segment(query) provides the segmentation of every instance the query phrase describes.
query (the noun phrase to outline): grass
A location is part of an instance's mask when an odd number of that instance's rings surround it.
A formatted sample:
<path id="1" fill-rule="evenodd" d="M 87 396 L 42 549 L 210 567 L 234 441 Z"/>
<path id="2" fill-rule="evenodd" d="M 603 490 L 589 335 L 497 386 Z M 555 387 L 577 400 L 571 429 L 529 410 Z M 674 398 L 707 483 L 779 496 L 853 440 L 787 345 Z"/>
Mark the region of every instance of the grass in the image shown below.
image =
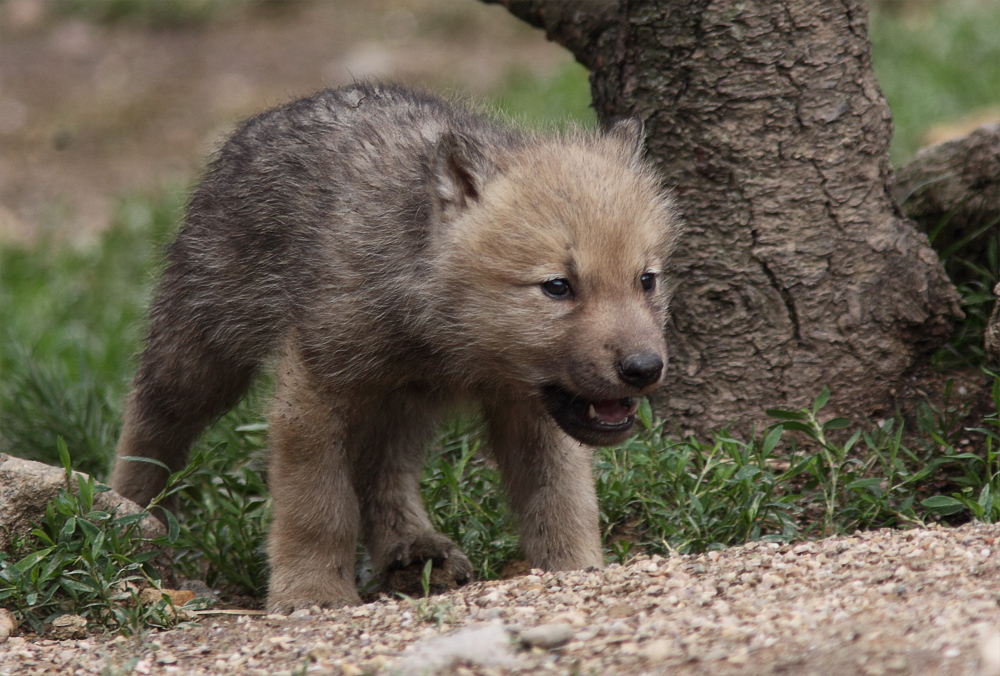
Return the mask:
<path id="1" fill-rule="evenodd" d="M 594 128 L 597 122 L 596 114 L 591 106 L 589 83 L 589 72 L 580 64 L 572 61 L 546 80 L 538 78 L 525 68 L 516 66 L 509 70 L 502 90 L 492 98 L 493 107 L 530 127 L 546 129 L 552 128 L 563 129 L 569 124 L 575 124 L 585 128 Z"/>
<path id="2" fill-rule="evenodd" d="M 132 519 L 93 510 L 93 496 L 109 473 L 124 398 L 162 248 L 179 221 L 185 192 L 177 188 L 124 200 L 107 232 L 86 246 L 48 240 L 0 251 L 0 373 L 0 451 L 86 471 L 98 480 L 70 482 L 33 533 L 0 557 L 0 601 L 39 633 L 59 613 L 78 612 L 106 630 L 132 632 L 177 621 L 167 601 L 138 604 L 133 585 L 157 584 Z M 879 424 L 828 417 L 824 412 L 826 393 L 821 389 L 808 410 L 769 412 L 775 423 L 740 440 L 721 429 L 708 440 L 672 438 L 644 405 L 640 434 L 615 448 L 598 449 L 594 462 L 607 556 L 625 561 L 638 552 L 698 552 L 760 539 L 787 541 L 882 527 L 907 527 L 933 521 L 1000 521 L 1000 378 L 984 371 L 992 387 L 990 408 L 981 420 L 967 426 L 968 411 L 947 392 L 938 408 L 928 403 L 908 419 L 893 417 Z M 260 411 L 270 385 L 264 381 L 245 402 L 209 430 L 193 451 L 192 464 L 175 478 L 170 490 L 180 493 L 184 516 L 157 545 L 174 547 L 178 572 L 257 598 L 264 594 L 267 572 L 262 547 L 270 506 L 259 466 L 267 435 Z M 423 481 L 423 495 L 435 526 L 458 542 L 483 578 L 497 577 L 506 563 L 519 556 L 515 522 L 498 490 L 496 470 L 478 453 L 481 443 L 474 426 L 456 420 L 445 427 L 432 448 Z M 587 103 L 586 72 L 572 65 L 547 82 L 515 70 L 493 102 L 531 125 L 594 124 Z M 936 357 L 939 366 L 984 365 L 978 342 L 989 308 L 988 290 L 997 279 L 997 243 L 985 234 L 986 264 L 973 263 L 952 251 L 942 252 L 947 271 L 960 278 L 967 316 L 949 347 Z M 877 69 L 888 59 L 907 59 L 924 37 L 887 14 L 873 19 Z M 964 76 L 942 68 L 933 75 L 941 92 L 976 89 L 980 72 Z M 897 109 L 898 143 L 927 123 L 920 115 Z M 969 18 L 954 18 L 940 24 L 952 41 L 967 36 Z M 424 605 L 428 621 L 440 621 L 445 606 Z M 964 48 L 992 53 L 990 44 Z M 981 30 L 970 39 L 989 42 Z"/>
<path id="3" fill-rule="evenodd" d="M 95 242 L 79 246 L 43 240 L 30 247 L 5 246 L 0 254 L 0 314 L 4 319 L 0 334 L 0 451 L 57 465 L 56 440 L 60 435 L 74 452 L 73 466 L 103 478 L 108 474 L 119 427 L 119 407 L 126 390 L 132 357 L 141 336 L 143 318 L 159 263 L 159 253 L 180 218 L 183 196 L 181 190 L 170 190 L 155 199 L 135 197 L 123 201 L 110 228 Z"/>
<path id="4" fill-rule="evenodd" d="M 65 14 L 101 23 L 110 23 L 126 22 L 158 28 L 169 28 L 187 25 L 199 25 L 218 17 L 239 3 L 234 0 L 55 0 L 54 5 L 57 10 Z"/>
<path id="5" fill-rule="evenodd" d="M 964 321 L 959 324 L 946 346 L 933 357 L 932 364 L 940 368 L 957 367 L 985 363 L 987 358 L 983 346 L 983 336 L 988 323 L 994 302 L 993 289 L 1000 280 L 1000 224 L 993 220 L 972 233 L 963 241 L 956 242 L 945 248 L 941 247 L 939 253 L 946 272 L 955 283 L 961 297 L 962 308 L 966 316 Z M 932 245 L 938 246 L 938 238 L 946 222 L 930 233 Z"/>
<path id="6" fill-rule="evenodd" d="M 945 3 L 924 0 L 872 3 L 870 23 L 874 70 L 893 113 L 895 132 L 890 154 L 895 165 L 905 164 L 924 143 L 925 134 L 936 123 L 959 121 L 973 111 L 991 108 L 1000 116 L 1000 12 L 1000 4 L 989 0 L 949 0 Z"/>

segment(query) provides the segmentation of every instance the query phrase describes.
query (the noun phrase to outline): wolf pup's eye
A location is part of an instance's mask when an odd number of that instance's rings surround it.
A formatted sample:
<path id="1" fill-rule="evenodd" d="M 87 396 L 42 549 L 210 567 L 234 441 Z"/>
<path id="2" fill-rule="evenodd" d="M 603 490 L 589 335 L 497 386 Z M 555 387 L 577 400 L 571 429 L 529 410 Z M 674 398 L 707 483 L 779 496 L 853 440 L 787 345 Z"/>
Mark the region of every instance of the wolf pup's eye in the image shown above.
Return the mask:
<path id="1" fill-rule="evenodd" d="M 655 288 L 656 284 L 656 277 L 654 273 L 647 273 L 642 274 L 640 278 L 640 283 L 644 291 L 651 291 Z"/>
<path id="2" fill-rule="evenodd" d="M 555 278 L 542 283 L 541 286 L 544 293 L 548 296 L 555 299 L 565 299 L 571 297 L 572 291 L 569 281 L 564 278 Z"/>

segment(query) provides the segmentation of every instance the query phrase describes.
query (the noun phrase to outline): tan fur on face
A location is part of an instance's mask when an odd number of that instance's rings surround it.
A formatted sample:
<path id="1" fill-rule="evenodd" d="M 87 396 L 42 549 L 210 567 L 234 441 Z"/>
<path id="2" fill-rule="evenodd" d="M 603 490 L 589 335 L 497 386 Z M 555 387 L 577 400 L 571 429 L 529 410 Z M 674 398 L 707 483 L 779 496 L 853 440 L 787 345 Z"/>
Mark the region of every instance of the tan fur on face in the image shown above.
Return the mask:
<path id="1" fill-rule="evenodd" d="M 547 143 L 510 159 L 502 174 L 486 187 L 478 206 L 450 229 L 438 252 L 442 279 L 452 283 L 442 294 L 451 308 L 460 308 L 462 327 L 490 326 L 492 330 L 467 347 L 475 356 L 469 368 L 491 369 L 536 385 L 554 377 L 572 381 L 575 376 L 557 368 L 602 360 L 589 376 L 592 391 L 606 391 L 608 397 L 620 396 L 612 364 L 636 345 L 648 344 L 665 351 L 660 333 L 668 304 L 662 279 L 656 294 L 644 294 L 638 278 L 645 272 L 662 273 L 676 236 L 669 203 L 660 193 L 655 178 L 645 169 L 626 164 L 626 151 L 610 139 L 579 139 L 566 143 Z M 556 302 L 542 294 L 540 283 L 556 277 L 568 278 L 576 294 L 572 302 Z M 494 358 L 484 363 L 483 353 Z"/>

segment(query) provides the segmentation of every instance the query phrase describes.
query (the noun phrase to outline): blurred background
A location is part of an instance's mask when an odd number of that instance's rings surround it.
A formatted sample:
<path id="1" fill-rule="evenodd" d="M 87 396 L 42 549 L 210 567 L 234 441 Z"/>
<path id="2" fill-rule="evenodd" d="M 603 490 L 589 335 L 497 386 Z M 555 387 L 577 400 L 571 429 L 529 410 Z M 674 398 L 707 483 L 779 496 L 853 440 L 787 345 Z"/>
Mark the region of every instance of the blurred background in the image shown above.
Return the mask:
<path id="1" fill-rule="evenodd" d="M 533 124 L 574 120 L 592 123 L 586 73 L 564 50 L 499 7 L 461 0 L 0 0 L 0 242 L 33 241 L 41 234 L 54 233 L 82 240 L 110 224 L 116 204 L 124 195 L 190 183 L 209 154 L 238 119 L 294 97 L 370 75 L 422 85 L 441 92 L 484 100 Z M 904 163 L 920 145 L 967 132 L 974 124 L 1000 119 L 1000 3 L 995 0 L 880 0 L 873 3 L 872 34 L 876 70 L 895 115 L 897 130 L 892 159 Z"/>
<path id="2" fill-rule="evenodd" d="M 43 231 L 68 231 L 78 238 L 108 225 L 116 200 L 125 194 L 191 181 L 206 158 L 239 118 L 319 89 L 373 76 L 421 85 L 441 92 L 484 99 L 536 120 L 568 117 L 588 118 L 586 75 L 567 52 L 499 7 L 463 0 L 1 0 L 0 19 L 2 33 L 0 85 L 0 238 L 24 241 Z"/>

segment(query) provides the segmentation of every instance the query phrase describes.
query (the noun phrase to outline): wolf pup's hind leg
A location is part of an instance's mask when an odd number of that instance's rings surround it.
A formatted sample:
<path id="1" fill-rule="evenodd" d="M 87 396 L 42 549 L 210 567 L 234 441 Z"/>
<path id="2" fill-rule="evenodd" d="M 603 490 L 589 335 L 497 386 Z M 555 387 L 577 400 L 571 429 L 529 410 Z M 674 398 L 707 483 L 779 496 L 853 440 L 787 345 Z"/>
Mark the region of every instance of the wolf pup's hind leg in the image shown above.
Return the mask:
<path id="1" fill-rule="evenodd" d="M 118 493 L 145 507 L 166 485 L 168 471 L 151 463 L 123 460 L 130 455 L 157 460 L 176 472 L 185 466 L 191 445 L 205 427 L 238 403 L 253 382 L 263 350 L 254 348 L 239 340 L 227 342 L 211 338 L 220 334 L 248 335 L 237 327 L 227 327 L 227 317 L 212 308 L 193 308 L 194 285 L 175 264 L 167 273 L 151 312 L 149 334 L 127 404 L 110 484 Z"/>
<path id="2" fill-rule="evenodd" d="M 153 463 L 122 460 L 128 456 L 144 457 L 159 461 L 175 472 L 185 467 L 191 444 L 208 424 L 232 408 L 248 390 L 256 371 L 256 364 L 230 356 L 201 342 L 196 328 L 187 323 L 176 321 L 158 321 L 155 316 L 147 349 L 144 353 L 127 404 L 122 431 L 116 451 L 117 457 L 111 481 L 114 491 L 145 507 L 164 487 L 169 473 Z"/>

